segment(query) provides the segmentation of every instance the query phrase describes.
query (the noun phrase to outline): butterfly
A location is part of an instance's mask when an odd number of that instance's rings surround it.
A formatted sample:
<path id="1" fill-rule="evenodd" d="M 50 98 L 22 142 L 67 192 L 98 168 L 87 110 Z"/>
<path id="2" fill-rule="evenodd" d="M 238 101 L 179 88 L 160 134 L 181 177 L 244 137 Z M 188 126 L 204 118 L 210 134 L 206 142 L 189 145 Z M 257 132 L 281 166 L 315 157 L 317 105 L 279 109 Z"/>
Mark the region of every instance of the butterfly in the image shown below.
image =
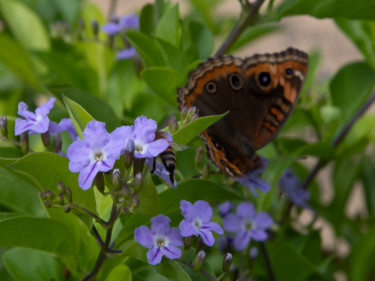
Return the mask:
<path id="1" fill-rule="evenodd" d="M 202 132 L 201 136 L 206 145 L 207 155 L 218 168 L 226 175 L 232 177 L 242 177 L 254 170 L 262 168 L 262 161 L 256 151 L 274 139 L 289 116 L 297 101 L 306 76 L 308 65 L 308 56 L 305 52 L 292 48 L 278 53 L 266 54 L 258 54 L 245 58 L 239 58 L 231 55 L 211 58 L 201 64 L 189 74 L 186 86 L 178 89 L 178 102 L 180 111 L 185 107 L 196 107 L 198 116 L 218 115 L 230 111 L 226 116 Z"/>

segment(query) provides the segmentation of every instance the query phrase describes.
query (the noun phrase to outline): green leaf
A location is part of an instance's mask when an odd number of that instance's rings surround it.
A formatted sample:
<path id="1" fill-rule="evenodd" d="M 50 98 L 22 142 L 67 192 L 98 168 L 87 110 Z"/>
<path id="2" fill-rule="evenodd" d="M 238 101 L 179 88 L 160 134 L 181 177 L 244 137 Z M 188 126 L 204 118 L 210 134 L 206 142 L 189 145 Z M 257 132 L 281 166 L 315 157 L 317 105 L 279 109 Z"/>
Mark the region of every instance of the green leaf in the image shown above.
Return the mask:
<path id="1" fill-rule="evenodd" d="M 158 193 L 157 193 L 155 185 L 152 179 L 150 174 L 149 169 L 144 169 L 142 176 L 143 177 L 142 182 L 141 190 L 138 194 L 138 198 L 140 202 L 140 204 L 135 210 L 136 213 L 144 215 L 156 215 L 160 208 L 159 197 Z"/>
<path id="2" fill-rule="evenodd" d="M 147 4 L 143 6 L 143 7 L 140 14 L 140 31 L 148 35 L 152 35 L 154 32 L 155 26 L 157 25 L 156 22 L 157 21 L 153 4 Z"/>
<path id="3" fill-rule="evenodd" d="M 169 103 L 173 105 L 177 106 L 176 95 L 177 88 L 181 85 L 185 79 L 178 71 L 168 67 L 151 67 L 146 69 L 142 73 L 142 77 L 151 89 L 155 91 L 160 97 Z"/>
<path id="4" fill-rule="evenodd" d="M 160 46 L 156 40 L 145 34 L 134 30 L 128 30 L 126 33 L 127 38 L 131 44 L 135 47 L 137 51 L 148 66 L 166 66 L 165 58 L 162 50 Z"/>
<path id="5" fill-rule="evenodd" d="M 181 40 L 181 36 L 182 34 L 179 16 L 178 5 L 173 5 L 168 11 L 164 13 L 163 17 L 160 20 L 156 28 L 155 36 L 167 42 L 168 42 L 177 48 L 179 48 Z"/>
<path id="6" fill-rule="evenodd" d="M 24 48 L 11 38 L 6 35 L 0 34 L 0 61 L 2 61 L 6 67 L 10 69 L 16 77 L 36 90 L 41 91 L 43 88 L 39 81 L 30 56 L 25 50 Z"/>
<path id="7" fill-rule="evenodd" d="M 367 60 L 368 64 L 375 68 L 375 39 L 373 35 L 375 28 L 375 22 L 366 21 L 350 20 L 343 18 L 339 18 L 334 20 L 338 26 L 351 40 L 361 52 Z"/>
<path id="8" fill-rule="evenodd" d="M 345 117 L 342 121 L 343 125 L 349 120 L 365 101 L 368 97 L 375 84 L 375 70 L 371 69 L 366 63 L 359 62 L 349 64 L 340 69 L 330 83 L 330 91 L 333 105 L 337 106 L 345 113 Z M 354 94 L 356 98 L 352 98 Z"/>
<path id="9" fill-rule="evenodd" d="M 361 175 L 360 179 L 362 180 L 363 184 L 364 197 L 365 199 L 367 212 L 371 217 L 375 217 L 375 190 L 374 188 L 375 184 L 375 180 L 374 165 L 372 161 L 369 156 L 364 156 L 361 165 L 362 166 L 361 171 Z"/>
<path id="10" fill-rule="evenodd" d="M 121 264 L 117 266 L 110 272 L 110 273 L 105 280 L 106 281 L 131 281 L 132 279 L 132 273 L 128 266 L 124 265 L 125 264 Z"/>
<path id="11" fill-rule="evenodd" d="M 200 23 L 195 21 L 191 21 L 188 25 L 188 29 L 190 33 L 190 37 L 191 43 L 197 50 L 199 53 L 199 58 L 201 59 L 205 59 L 210 56 L 213 52 L 214 48 L 214 42 L 215 38 L 214 37 L 210 30 L 204 25 Z"/>
<path id="12" fill-rule="evenodd" d="M 61 281 L 65 280 L 63 273 L 63 268 L 51 254 L 44 252 L 36 250 L 24 248 L 13 248 L 5 252 L 2 256 L 3 263 L 7 270 L 12 276 L 16 280 L 54 280 Z"/>
<path id="13" fill-rule="evenodd" d="M 336 18 L 341 17 L 345 18 L 356 19 L 373 20 L 374 18 L 373 12 L 375 9 L 375 5 L 374 1 L 370 0 L 359 0 L 354 3 L 352 0 L 313 0 L 315 1 L 307 0 L 293 0 L 291 1 L 284 1 L 277 9 L 274 16 L 278 20 L 284 17 L 294 15 L 300 15 L 304 14 L 319 18 Z"/>
<path id="14" fill-rule="evenodd" d="M 60 181 L 66 186 L 70 188 L 72 192 L 73 201 L 78 204 L 95 213 L 96 213 L 96 207 L 93 189 L 90 189 L 85 191 L 78 187 L 78 173 L 71 173 L 68 168 L 69 161 L 67 158 L 57 154 L 48 152 L 40 152 L 36 153 L 30 153 L 9 166 L 19 172 L 26 173 L 32 177 L 40 190 L 51 190 L 53 193 L 58 194 L 57 186 L 57 182 Z"/>
<path id="15" fill-rule="evenodd" d="M 18 212 L 24 215 L 37 216 L 41 217 L 46 216 L 46 214 L 40 199 L 38 190 L 28 182 L 19 175 L 17 175 L 9 169 L 0 167 L 0 179 L 1 177 L 0 186 L 0 205 L 1 205 L 13 211 Z"/>
<path id="16" fill-rule="evenodd" d="M 69 228 L 60 222 L 52 219 L 24 217 L 17 217 L 0 221 L 0 247 L 22 247 L 40 250 L 46 252 L 63 257 L 72 258 L 75 252 L 77 246 L 74 242 L 73 234 L 70 232 Z"/>
<path id="17" fill-rule="evenodd" d="M 73 0 L 66 0 L 62 1 L 54 1 L 54 2 L 58 9 L 60 13 L 66 21 L 72 25 L 74 24 L 74 22 L 77 18 L 79 11 L 80 11 L 81 1 Z"/>
<path id="18" fill-rule="evenodd" d="M 253 26 L 250 26 L 242 32 L 240 36 L 235 42 L 229 49 L 226 53 L 232 53 L 237 50 L 253 41 L 262 37 L 277 32 L 275 31 L 280 31 L 280 26 L 276 25 L 257 25 Z"/>
<path id="19" fill-rule="evenodd" d="M 169 279 L 169 280 L 190 281 L 192 280 L 189 276 L 181 267 L 177 262 L 169 259 L 164 259 L 161 263 L 156 266 L 156 270 L 161 274 Z"/>
<path id="20" fill-rule="evenodd" d="M 83 131 L 85 128 L 88 122 L 89 122 L 95 119 L 82 107 L 82 106 L 70 99 L 66 97 L 62 97 L 65 104 L 75 129 L 78 135 L 82 140 L 83 138 Z"/>
<path id="21" fill-rule="evenodd" d="M 23 44 L 23 46 L 29 49 L 43 51 L 48 51 L 50 48 L 50 43 L 48 33 L 37 14 L 20 1 L 14 0 L 0 0 L 0 10 L 6 22 L 9 26 L 14 36 L 17 40 Z"/>
<path id="22" fill-rule="evenodd" d="M 173 140 L 174 142 L 182 144 L 187 144 L 192 140 L 204 130 L 225 116 L 228 113 L 226 113 L 219 115 L 207 116 L 201 117 L 194 120 L 192 122 L 181 128 L 179 130 L 172 134 Z"/>
<path id="23" fill-rule="evenodd" d="M 307 277 L 316 271 L 312 263 L 299 253 L 297 251 L 290 243 L 286 242 L 282 246 L 278 247 L 271 255 L 271 262 L 274 273 L 278 280 L 283 281 L 291 281 L 308 280 Z"/>

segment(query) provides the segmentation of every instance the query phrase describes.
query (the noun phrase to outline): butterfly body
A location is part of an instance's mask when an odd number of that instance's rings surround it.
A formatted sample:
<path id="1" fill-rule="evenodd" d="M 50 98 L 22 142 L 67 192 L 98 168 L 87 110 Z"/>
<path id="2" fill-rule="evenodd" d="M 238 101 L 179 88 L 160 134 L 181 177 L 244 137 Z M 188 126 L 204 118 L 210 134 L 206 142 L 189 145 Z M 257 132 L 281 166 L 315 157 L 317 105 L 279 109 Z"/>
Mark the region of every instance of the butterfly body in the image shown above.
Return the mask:
<path id="1" fill-rule="evenodd" d="M 245 175 L 253 170 L 261 167 L 261 162 L 256 150 L 264 146 L 275 137 L 290 114 L 295 105 L 302 87 L 307 70 L 308 58 L 304 52 L 290 48 L 280 53 L 257 55 L 244 59 L 232 56 L 227 56 L 212 58 L 198 66 L 198 68 L 190 73 L 186 87 L 179 89 L 178 94 L 179 109 L 195 106 L 199 116 L 215 115 L 229 112 L 225 117 L 202 132 L 201 136 L 206 144 L 208 156 L 221 171 L 228 176 L 240 177 Z"/>

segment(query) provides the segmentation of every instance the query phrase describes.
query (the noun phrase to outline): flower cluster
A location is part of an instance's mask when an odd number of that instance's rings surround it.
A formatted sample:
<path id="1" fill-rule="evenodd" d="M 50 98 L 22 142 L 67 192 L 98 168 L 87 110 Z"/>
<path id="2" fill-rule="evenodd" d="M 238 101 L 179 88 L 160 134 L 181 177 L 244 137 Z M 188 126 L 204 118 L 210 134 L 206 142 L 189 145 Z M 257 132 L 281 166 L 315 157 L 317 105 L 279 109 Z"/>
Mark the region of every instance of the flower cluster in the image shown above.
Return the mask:
<path id="1" fill-rule="evenodd" d="M 110 36 L 120 35 L 124 38 L 124 34 L 126 30 L 131 29 L 137 29 L 139 26 L 139 18 L 131 12 L 130 14 L 122 16 L 121 17 L 110 22 L 102 26 L 102 31 L 106 33 Z M 136 51 L 134 47 L 133 46 L 129 46 L 124 49 L 118 52 L 116 56 L 117 59 L 125 59 L 133 57 L 136 53 Z"/>
<path id="2" fill-rule="evenodd" d="M 144 116 L 136 118 L 133 126 L 123 126 L 116 129 L 111 133 L 106 132 L 104 123 L 94 120 L 89 122 L 83 132 L 83 139 L 79 138 L 73 126 L 71 119 L 66 118 L 57 123 L 49 120 L 48 115 L 54 104 L 55 98 L 52 97 L 48 102 L 35 109 L 35 113 L 30 111 L 25 103 L 20 102 L 18 108 L 18 114 L 23 118 L 16 118 L 15 133 L 17 135 L 28 132 L 30 134 L 44 133 L 49 132 L 49 135 L 53 137 L 60 134 L 63 131 L 67 131 L 74 142 L 67 148 L 67 156 L 69 160 L 69 170 L 72 172 L 79 172 L 78 184 L 84 191 L 90 188 L 96 175 L 100 172 L 107 172 L 113 169 L 115 162 L 126 152 L 131 152 L 133 157 L 139 159 L 144 159 L 151 169 L 156 157 L 168 147 L 172 137 L 167 133 L 166 139 L 156 139 L 156 135 L 157 125 L 155 121 Z M 171 182 L 169 173 L 160 162 L 155 162 L 155 173 L 168 183 L 171 187 L 176 187 L 176 181 Z"/>
<path id="3" fill-rule="evenodd" d="M 218 223 L 210 221 L 212 216 L 212 210 L 210 206 L 207 202 L 200 200 L 192 204 L 188 201 L 182 200 L 180 203 L 180 208 L 184 219 L 180 222 L 179 227 L 180 231 L 176 228 L 169 228 L 170 219 L 162 214 L 151 219 L 151 229 L 144 225 L 137 228 L 134 233 L 135 238 L 143 247 L 148 248 L 147 257 L 148 262 L 153 265 L 160 263 L 163 255 L 170 259 L 178 259 L 181 255 L 181 250 L 176 246 L 183 246 L 182 237 L 199 236 L 207 246 L 212 246 L 215 241 L 212 232 L 223 234 L 223 230 Z"/>

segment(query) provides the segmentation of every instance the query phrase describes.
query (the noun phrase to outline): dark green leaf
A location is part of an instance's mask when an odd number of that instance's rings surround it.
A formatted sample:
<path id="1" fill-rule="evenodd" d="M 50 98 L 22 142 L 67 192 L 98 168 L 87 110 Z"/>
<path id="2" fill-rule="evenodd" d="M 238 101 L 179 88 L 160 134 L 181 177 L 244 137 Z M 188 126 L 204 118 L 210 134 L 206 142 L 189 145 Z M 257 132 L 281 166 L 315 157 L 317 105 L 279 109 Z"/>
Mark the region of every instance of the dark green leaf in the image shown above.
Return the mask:
<path id="1" fill-rule="evenodd" d="M 179 48 L 181 40 L 181 34 L 182 34 L 179 16 L 178 5 L 174 5 L 164 13 L 163 17 L 160 20 L 156 28 L 155 36 L 169 43 L 177 48 Z"/>
<path id="2" fill-rule="evenodd" d="M 62 1 L 54 1 L 55 4 L 58 9 L 58 10 L 65 20 L 67 22 L 71 24 L 72 25 L 76 19 L 79 11 L 80 9 L 81 1 L 73 0 L 66 0 Z"/>
<path id="3" fill-rule="evenodd" d="M 212 55 L 214 48 L 214 37 L 210 30 L 205 26 L 199 22 L 191 21 L 188 26 L 190 34 L 190 36 L 191 44 L 196 48 L 199 53 L 199 58 L 201 59 L 205 59 L 210 56 Z"/>
<path id="4" fill-rule="evenodd" d="M 105 280 L 106 281 L 131 281 L 132 279 L 132 273 L 128 266 L 124 265 L 125 264 L 120 264 L 111 271 Z"/>
<path id="5" fill-rule="evenodd" d="M 366 203 L 366 208 L 369 215 L 373 218 L 375 217 L 375 187 L 374 189 L 375 183 L 375 174 L 373 161 L 368 157 L 364 157 L 361 164 L 362 164 L 361 173 L 361 177 L 360 177 L 363 183 L 363 187 L 365 196 L 364 196 Z"/>
<path id="6" fill-rule="evenodd" d="M 156 270 L 161 274 L 169 279 L 169 280 L 190 281 L 192 280 L 189 276 L 181 267 L 176 261 L 171 260 L 167 259 L 163 259 L 162 263 L 161 263 L 156 266 Z"/>
<path id="7" fill-rule="evenodd" d="M 148 35 L 152 35 L 154 32 L 154 31 L 156 24 L 156 17 L 155 13 L 154 6 L 153 4 L 146 4 L 142 9 L 140 15 L 140 31 Z"/>
<path id="8" fill-rule="evenodd" d="M 218 115 L 201 117 L 194 120 L 194 121 L 183 127 L 177 131 L 172 135 L 173 139 L 174 142 L 182 144 L 187 144 L 199 134 L 204 130 L 225 116 L 228 113 L 223 113 L 225 114 Z"/>
<path id="9" fill-rule="evenodd" d="M 29 49 L 43 51 L 48 51 L 50 48 L 50 43 L 47 30 L 46 30 L 37 14 L 20 1 L 14 0 L 0 0 L 0 11 L 6 22 L 9 26 L 14 36 L 18 41 L 22 43 L 24 47 Z"/>
<path id="10" fill-rule="evenodd" d="M 138 194 L 138 198 L 140 202 L 140 204 L 135 210 L 136 213 L 144 215 L 156 215 L 160 207 L 159 198 L 159 196 L 156 190 L 155 185 L 152 179 L 148 169 L 145 169 L 142 175 L 143 176 L 142 183 L 141 191 Z"/>

